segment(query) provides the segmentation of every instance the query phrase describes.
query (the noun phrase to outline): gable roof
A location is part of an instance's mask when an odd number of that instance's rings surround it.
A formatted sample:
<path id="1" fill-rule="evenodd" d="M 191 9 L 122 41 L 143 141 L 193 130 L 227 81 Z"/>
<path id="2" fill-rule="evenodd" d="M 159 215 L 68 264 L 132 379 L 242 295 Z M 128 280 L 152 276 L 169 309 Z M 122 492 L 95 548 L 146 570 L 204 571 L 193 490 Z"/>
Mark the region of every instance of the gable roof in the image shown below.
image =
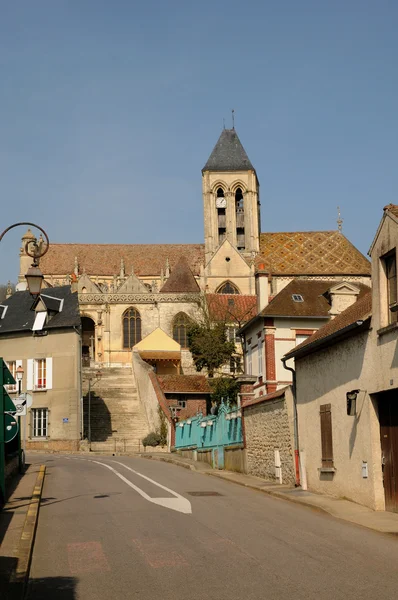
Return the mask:
<path id="1" fill-rule="evenodd" d="M 383 215 L 371 245 L 368 251 L 368 255 L 372 255 L 371 254 L 378 238 L 382 229 L 384 223 L 387 217 L 390 217 L 394 222 L 398 224 L 398 205 L 390 204 L 384 207 L 383 211 Z"/>
<path id="2" fill-rule="evenodd" d="M 156 375 L 163 393 L 201 393 L 210 394 L 211 390 L 207 378 L 203 375 L 181 375 L 168 374 L 164 375 Z"/>
<path id="3" fill-rule="evenodd" d="M 260 233 L 260 252 L 256 259 L 257 268 L 275 275 L 347 275 L 351 274 L 360 275 L 370 275 L 370 263 L 340 231 L 313 231 L 311 232 Z"/>
<path id="4" fill-rule="evenodd" d="M 160 291 L 161 293 L 196 292 L 200 292 L 199 286 L 190 268 L 187 259 L 182 255 L 177 264 L 171 272 L 170 276 Z"/>
<path id="5" fill-rule="evenodd" d="M 255 296 L 235 294 L 206 294 L 206 299 L 211 318 L 217 321 L 229 323 L 233 323 L 235 322 L 242 323 L 248 321 L 256 315 L 257 305 L 257 297 Z"/>
<path id="6" fill-rule="evenodd" d="M 126 270 L 131 272 L 133 266 L 136 276 L 159 276 L 168 259 L 171 269 L 175 267 L 181 256 L 185 256 L 192 271 L 196 276 L 200 274 L 200 265 L 204 263 L 204 244 L 56 244 L 50 244 L 48 252 L 40 260 L 40 268 L 44 275 L 66 275 L 74 272 L 75 257 L 77 257 L 80 274 L 84 270 L 89 275 L 112 276 L 120 272 L 121 258 L 126 266 Z"/>
<path id="7" fill-rule="evenodd" d="M 296 347 L 284 356 L 287 358 L 303 356 L 322 346 L 329 344 L 336 338 L 356 329 L 358 330 L 363 325 L 368 325 L 370 320 L 372 307 L 372 292 L 370 290 L 365 294 L 360 299 L 322 327 Z"/>
<path id="8" fill-rule="evenodd" d="M 269 304 L 261 311 L 260 316 L 312 317 L 325 318 L 330 318 L 329 312 L 331 307 L 330 303 L 325 295 L 329 289 L 337 286 L 335 281 L 296 279 L 292 281 L 271 300 Z M 368 292 L 370 288 L 363 284 L 356 283 L 355 286 L 360 289 L 359 298 Z M 293 299 L 293 295 L 297 295 L 302 296 L 303 302 L 298 302 Z"/>
<path id="9" fill-rule="evenodd" d="M 201 172 L 208 171 L 240 171 L 255 170 L 245 151 L 235 130 L 236 129 L 223 129 L 221 134 L 210 156 Z"/>
<path id="10" fill-rule="evenodd" d="M 26 331 L 30 333 L 37 313 L 31 309 L 34 302 L 31 295 L 28 291 L 20 292 L 16 292 L 1 304 L 8 307 L 3 319 L 0 320 L 0 335 L 7 333 Z M 55 314 L 47 323 L 42 330 L 48 330 L 60 328 L 64 328 L 79 327 L 81 323 L 78 302 L 78 297 L 76 293 L 72 293 L 70 286 L 63 286 L 51 289 L 51 296 L 57 299 L 63 300 L 62 311 Z M 46 303 L 49 299 L 45 299 Z"/>

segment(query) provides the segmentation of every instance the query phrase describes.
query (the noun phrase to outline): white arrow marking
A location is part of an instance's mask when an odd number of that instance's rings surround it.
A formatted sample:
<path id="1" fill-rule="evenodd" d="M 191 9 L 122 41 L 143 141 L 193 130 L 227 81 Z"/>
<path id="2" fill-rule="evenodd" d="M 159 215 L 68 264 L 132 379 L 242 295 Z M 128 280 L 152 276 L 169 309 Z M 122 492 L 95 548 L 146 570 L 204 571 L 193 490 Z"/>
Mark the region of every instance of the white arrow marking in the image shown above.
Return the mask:
<path id="1" fill-rule="evenodd" d="M 186 514 L 191 514 L 192 512 L 191 503 L 184 497 L 144 475 L 135 471 L 126 465 L 116 461 L 111 461 L 122 466 L 131 471 L 135 474 L 147 480 L 156 486 L 161 488 L 173 495 L 175 498 L 152 498 L 141 489 L 126 478 L 114 468 L 108 464 L 93 460 L 91 462 L 104 466 L 110 470 L 123 481 L 140 494 L 143 498 L 152 503 Z"/>

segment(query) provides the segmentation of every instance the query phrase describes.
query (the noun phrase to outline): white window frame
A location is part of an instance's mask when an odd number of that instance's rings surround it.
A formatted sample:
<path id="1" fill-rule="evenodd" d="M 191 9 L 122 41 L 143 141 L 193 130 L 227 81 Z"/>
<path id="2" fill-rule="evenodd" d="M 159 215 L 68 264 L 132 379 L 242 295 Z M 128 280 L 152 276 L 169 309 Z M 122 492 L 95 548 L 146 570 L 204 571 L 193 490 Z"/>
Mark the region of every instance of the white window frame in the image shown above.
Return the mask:
<path id="1" fill-rule="evenodd" d="M 250 375 L 252 375 L 252 348 L 253 347 L 249 346 L 247 352 L 247 373 Z"/>
<path id="2" fill-rule="evenodd" d="M 22 360 L 9 360 L 11 361 L 6 361 L 6 365 L 16 381 L 16 383 L 5 386 L 8 393 L 14 393 L 18 392 L 18 382 L 16 376 L 16 372 L 17 368 L 21 366 L 22 368 Z"/>
<path id="3" fill-rule="evenodd" d="M 53 373 L 53 366 L 51 357 L 40 357 L 42 358 L 28 359 L 27 364 L 27 391 L 46 391 L 52 389 L 53 379 L 52 375 Z M 39 368 L 39 361 L 43 360 L 45 361 L 46 377 L 45 385 L 39 384 L 40 375 Z"/>
<path id="4" fill-rule="evenodd" d="M 263 375 L 263 344 L 261 338 L 260 338 L 258 342 L 258 375 L 259 377 Z"/>
<path id="5" fill-rule="evenodd" d="M 31 420 L 31 438 L 45 438 L 49 437 L 48 433 L 49 429 L 49 410 L 46 406 L 42 408 L 32 408 L 30 412 Z"/>

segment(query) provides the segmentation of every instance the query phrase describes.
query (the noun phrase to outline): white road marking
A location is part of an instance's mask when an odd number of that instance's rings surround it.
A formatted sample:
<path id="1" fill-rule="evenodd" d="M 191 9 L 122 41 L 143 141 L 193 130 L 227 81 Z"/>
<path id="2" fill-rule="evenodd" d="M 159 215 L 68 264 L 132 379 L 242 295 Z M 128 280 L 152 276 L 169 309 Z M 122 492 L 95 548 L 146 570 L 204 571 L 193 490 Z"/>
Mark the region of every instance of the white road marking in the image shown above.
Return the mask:
<path id="1" fill-rule="evenodd" d="M 185 514 L 192 514 L 192 509 L 191 504 L 187 499 L 170 489 L 156 482 L 148 477 L 137 472 L 122 463 L 115 461 L 111 461 L 122 466 L 150 482 L 156 486 L 159 487 L 172 494 L 175 498 L 153 498 L 146 494 L 142 489 L 135 485 L 110 465 L 94 460 L 89 461 L 98 464 L 107 468 L 138 493 L 145 499 L 150 502 Z"/>

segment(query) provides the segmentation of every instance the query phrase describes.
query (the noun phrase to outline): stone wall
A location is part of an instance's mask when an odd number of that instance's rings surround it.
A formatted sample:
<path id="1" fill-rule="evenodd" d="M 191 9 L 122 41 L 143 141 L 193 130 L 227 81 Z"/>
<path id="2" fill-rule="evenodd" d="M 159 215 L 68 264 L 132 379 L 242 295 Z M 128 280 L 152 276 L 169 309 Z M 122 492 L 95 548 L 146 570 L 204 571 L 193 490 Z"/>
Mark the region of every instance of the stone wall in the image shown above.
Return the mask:
<path id="1" fill-rule="evenodd" d="M 246 442 L 247 470 L 249 474 L 262 477 L 268 480 L 275 480 L 275 450 L 279 450 L 282 470 L 282 483 L 295 484 L 293 422 L 293 400 L 289 387 L 281 397 L 270 400 L 263 400 L 244 408 L 244 417 Z"/>
<path id="2" fill-rule="evenodd" d="M 160 425 L 160 419 L 158 411 L 159 407 L 158 398 L 151 379 L 150 374 L 154 374 L 153 368 L 144 361 L 141 358 L 138 352 L 132 351 L 132 364 L 140 400 L 145 409 L 150 431 L 157 431 Z"/>

